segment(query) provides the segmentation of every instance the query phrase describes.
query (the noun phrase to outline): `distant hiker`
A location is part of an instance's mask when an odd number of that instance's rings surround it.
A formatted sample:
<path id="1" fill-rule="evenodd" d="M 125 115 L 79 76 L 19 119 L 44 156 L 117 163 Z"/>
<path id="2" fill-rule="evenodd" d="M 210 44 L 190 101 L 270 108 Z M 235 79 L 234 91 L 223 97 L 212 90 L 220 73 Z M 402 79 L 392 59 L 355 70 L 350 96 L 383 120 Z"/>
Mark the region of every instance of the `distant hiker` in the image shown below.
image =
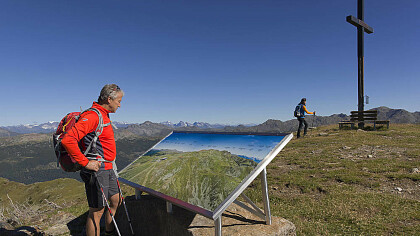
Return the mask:
<path id="1" fill-rule="evenodd" d="M 297 134 L 297 138 L 300 138 L 300 135 L 301 129 L 304 123 L 304 136 L 306 135 L 307 131 L 308 125 L 305 119 L 305 113 L 312 114 L 314 114 L 314 116 L 316 112 L 309 112 L 306 107 L 306 98 L 302 98 L 300 103 L 296 106 L 294 114 L 295 118 L 296 116 L 299 122 L 299 125 Z"/>
<path id="2" fill-rule="evenodd" d="M 116 168 L 114 161 L 116 157 L 116 146 L 113 129 L 110 123 L 109 113 L 115 113 L 119 107 L 124 93 L 116 84 L 107 84 L 102 89 L 97 102 L 93 102 L 92 108 L 97 109 L 101 115 L 100 117 L 95 111 L 90 111 L 84 112 L 71 130 L 66 134 L 62 140 L 62 144 L 66 150 L 82 167 L 80 175 L 85 183 L 85 187 L 89 208 L 89 213 L 86 224 L 86 236 L 100 236 L 100 220 L 104 212 L 106 203 L 102 193 L 104 193 L 109 202 L 110 210 L 114 216 L 121 199 L 117 182 L 117 176 L 113 169 Z M 84 151 L 87 147 L 83 144 L 90 144 L 94 138 L 98 128 L 101 123 L 103 124 L 103 129 L 97 139 L 93 144 L 93 150 L 85 156 L 79 148 L 79 140 Z M 110 213 L 108 210 L 105 214 L 105 225 L 106 235 L 112 235 L 115 230 Z M 89 160 L 86 156 L 98 159 L 105 159 L 106 161 Z M 103 192 L 101 191 L 100 184 L 103 188 Z"/>

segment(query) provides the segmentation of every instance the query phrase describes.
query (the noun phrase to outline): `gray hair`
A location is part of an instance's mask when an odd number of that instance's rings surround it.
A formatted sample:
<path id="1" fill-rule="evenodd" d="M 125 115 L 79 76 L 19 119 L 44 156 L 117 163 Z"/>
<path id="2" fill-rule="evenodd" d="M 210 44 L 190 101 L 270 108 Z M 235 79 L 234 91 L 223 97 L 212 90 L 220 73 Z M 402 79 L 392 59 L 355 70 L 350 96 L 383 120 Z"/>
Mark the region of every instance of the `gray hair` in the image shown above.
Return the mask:
<path id="1" fill-rule="evenodd" d="M 116 99 L 118 93 L 122 93 L 123 96 L 124 94 L 123 90 L 119 89 L 121 88 L 115 84 L 106 84 L 102 89 L 100 93 L 100 95 L 98 99 L 98 103 L 102 104 L 107 102 L 109 96 L 112 100 Z"/>

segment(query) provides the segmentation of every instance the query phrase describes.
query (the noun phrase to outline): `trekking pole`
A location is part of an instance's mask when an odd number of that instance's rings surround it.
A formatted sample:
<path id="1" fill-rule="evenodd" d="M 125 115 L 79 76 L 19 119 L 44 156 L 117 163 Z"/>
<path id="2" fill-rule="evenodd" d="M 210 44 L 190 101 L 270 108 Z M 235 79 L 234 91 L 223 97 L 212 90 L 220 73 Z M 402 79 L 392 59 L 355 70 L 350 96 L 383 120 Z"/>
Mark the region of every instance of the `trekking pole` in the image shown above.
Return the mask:
<path id="1" fill-rule="evenodd" d="M 100 188 L 104 199 L 110 215 L 114 224 L 115 228 L 116 229 L 119 236 L 121 236 L 120 232 L 114 217 L 112 213 L 108 202 L 106 197 L 104 193 L 102 184 L 100 183 L 98 178 L 96 172 L 94 172 L 94 175 Z"/>
<path id="2" fill-rule="evenodd" d="M 130 219 L 126 205 L 122 192 L 118 179 L 117 177 L 117 181 L 118 187 L 121 197 L 124 207 L 126 214 L 128 220 L 132 235 L 134 236 L 135 235 L 133 229 L 131 219 Z"/>
<path id="3" fill-rule="evenodd" d="M 315 113 L 312 121 L 312 127 L 314 127 L 314 121 L 316 117 Z"/>
<path id="4" fill-rule="evenodd" d="M 315 113 L 312 119 L 312 125 L 310 129 L 311 134 L 312 136 L 312 130 L 315 129 L 314 125 L 314 121 L 316 116 Z"/>

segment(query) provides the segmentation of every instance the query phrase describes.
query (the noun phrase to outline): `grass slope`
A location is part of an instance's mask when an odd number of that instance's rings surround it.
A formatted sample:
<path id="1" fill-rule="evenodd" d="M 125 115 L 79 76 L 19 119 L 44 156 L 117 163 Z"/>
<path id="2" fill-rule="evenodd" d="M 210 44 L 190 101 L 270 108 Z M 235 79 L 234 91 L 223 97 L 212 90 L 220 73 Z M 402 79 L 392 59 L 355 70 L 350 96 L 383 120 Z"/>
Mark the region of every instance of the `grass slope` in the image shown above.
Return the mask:
<path id="1" fill-rule="evenodd" d="M 84 187 L 83 184 L 73 179 L 58 179 L 51 181 L 34 183 L 29 185 L 14 182 L 0 177 L 0 221 L 7 221 L 17 228 L 21 226 L 35 226 L 40 227 L 45 230 L 57 224 L 66 224 L 71 220 L 83 214 L 87 209 L 87 203 L 85 203 Z"/>
<path id="2" fill-rule="evenodd" d="M 144 156 L 134 163 L 120 174 L 120 177 L 153 189 L 168 195 L 212 211 L 222 202 L 255 167 L 257 163 L 234 155 L 226 151 L 208 150 L 204 150 L 196 152 L 155 153 L 151 156 Z"/>
<path id="3" fill-rule="evenodd" d="M 37 182 L 53 180 L 59 178 L 72 178 L 80 180 L 79 174 L 65 172 L 59 167 L 57 167 L 57 161 L 52 144 L 51 135 L 47 134 L 26 134 L 12 137 L 0 138 L 0 177 L 6 178 L 11 180 L 28 184 Z M 131 137 L 116 140 L 117 150 L 117 166 L 121 169 L 126 166 L 160 140 L 158 138 L 136 137 Z"/>
<path id="4" fill-rule="evenodd" d="M 268 176 L 269 192 L 272 214 L 292 221 L 297 226 L 297 235 L 416 235 L 420 230 L 420 174 L 414 168 L 420 168 L 420 150 L 417 145 L 420 138 L 420 125 L 403 125 L 391 124 L 390 130 L 375 131 L 337 130 L 338 125 L 322 127 L 309 132 L 308 136 L 302 139 L 293 139 L 273 161 L 268 167 Z M 0 214 L 0 218 L 7 219 L 5 209 L 11 209 L 10 202 L 6 194 L 18 205 L 30 199 L 35 207 L 49 199 L 63 208 L 53 208 L 46 212 L 39 210 L 36 218 L 44 218 L 46 222 L 54 223 L 54 216 L 61 212 L 66 212 L 78 217 L 89 209 L 85 200 L 83 185 L 72 179 L 60 179 L 52 181 L 27 185 L 11 182 L 0 178 Z M 246 195 L 262 207 L 260 180 L 256 179 L 246 191 Z M 134 194 L 133 190 L 126 186 L 122 186 L 127 195 Z M 31 225 L 43 225 L 34 220 L 21 223 Z"/>
<path id="5" fill-rule="evenodd" d="M 268 180 L 272 214 L 286 218 L 296 225 L 298 235 L 327 235 L 344 234 L 357 235 L 361 234 L 372 235 L 402 234 L 409 235 L 414 235 L 420 232 L 420 173 L 414 168 L 420 168 L 420 150 L 418 146 L 420 138 L 420 125 L 401 125 L 391 124 L 390 129 L 377 131 L 345 130 L 338 130 L 337 125 L 324 127 L 311 131 L 308 136 L 302 139 L 293 139 L 268 167 Z M 259 186 L 255 184 L 246 191 L 256 202 L 261 202 Z"/>

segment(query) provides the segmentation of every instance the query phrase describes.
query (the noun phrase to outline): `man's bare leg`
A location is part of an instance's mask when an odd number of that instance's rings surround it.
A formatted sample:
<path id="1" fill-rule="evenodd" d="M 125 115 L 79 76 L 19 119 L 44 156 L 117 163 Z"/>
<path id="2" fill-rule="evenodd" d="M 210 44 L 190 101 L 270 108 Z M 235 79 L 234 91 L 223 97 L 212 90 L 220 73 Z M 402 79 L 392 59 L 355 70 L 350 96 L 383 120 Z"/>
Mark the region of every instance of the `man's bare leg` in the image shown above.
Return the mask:
<path id="1" fill-rule="evenodd" d="M 86 224 L 86 235 L 89 236 L 100 236 L 100 220 L 103 214 L 104 210 L 104 208 L 89 208 L 89 213 Z"/>
<path id="2" fill-rule="evenodd" d="M 115 194 L 109 198 L 110 205 L 111 211 L 114 217 L 115 217 L 116 211 L 119 206 L 121 203 L 120 198 L 120 194 L 118 193 L 119 194 Z M 110 215 L 108 209 L 105 214 L 105 221 L 106 225 L 105 229 L 109 232 L 114 230 L 114 227 L 111 216 Z"/>

